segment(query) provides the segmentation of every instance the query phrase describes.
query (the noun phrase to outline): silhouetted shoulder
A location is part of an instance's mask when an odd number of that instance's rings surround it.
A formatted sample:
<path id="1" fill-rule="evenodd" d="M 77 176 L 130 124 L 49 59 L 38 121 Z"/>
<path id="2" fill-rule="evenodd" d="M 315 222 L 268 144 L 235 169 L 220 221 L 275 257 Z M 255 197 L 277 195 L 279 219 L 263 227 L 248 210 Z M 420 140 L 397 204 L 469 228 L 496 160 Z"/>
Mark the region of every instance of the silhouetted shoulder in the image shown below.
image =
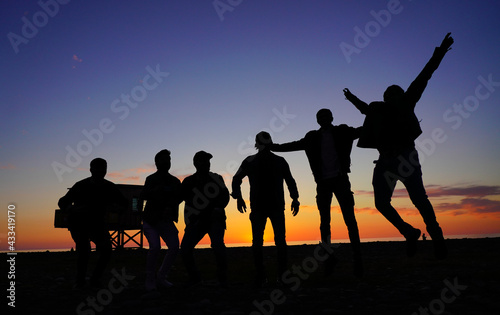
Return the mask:
<path id="1" fill-rule="evenodd" d="M 190 175 L 184 178 L 182 182 L 183 185 L 187 184 L 193 180 L 194 176 L 194 174 L 192 175 Z"/>
<path id="2" fill-rule="evenodd" d="M 286 159 L 281 156 L 274 154 L 272 154 L 272 157 L 277 161 L 279 162 L 277 163 L 287 164 Z"/>
<path id="3" fill-rule="evenodd" d="M 224 184 L 225 186 L 224 181 L 223 177 L 219 174 L 211 172 L 209 172 L 209 176 L 220 185 Z"/>
<path id="4" fill-rule="evenodd" d="M 353 130 L 356 128 L 346 125 L 348 124 L 342 124 L 335 127 L 339 128 L 338 129 L 343 131 L 344 130 Z"/>
<path id="5" fill-rule="evenodd" d="M 382 101 L 374 101 L 369 104 L 368 109 L 369 112 L 374 111 L 378 111 L 383 110 L 387 107 L 385 107 L 386 104 Z"/>
<path id="6" fill-rule="evenodd" d="M 173 182 L 177 184 L 180 184 L 181 182 L 177 177 L 170 174 L 168 174 L 168 178 Z"/>
<path id="7" fill-rule="evenodd" d="M 307 132 L 304 138 L 304 139 L 308 139 L 313 138 L 318 136 L 319 132 L 319 130 L 312 130 L 308 132 Z"/>

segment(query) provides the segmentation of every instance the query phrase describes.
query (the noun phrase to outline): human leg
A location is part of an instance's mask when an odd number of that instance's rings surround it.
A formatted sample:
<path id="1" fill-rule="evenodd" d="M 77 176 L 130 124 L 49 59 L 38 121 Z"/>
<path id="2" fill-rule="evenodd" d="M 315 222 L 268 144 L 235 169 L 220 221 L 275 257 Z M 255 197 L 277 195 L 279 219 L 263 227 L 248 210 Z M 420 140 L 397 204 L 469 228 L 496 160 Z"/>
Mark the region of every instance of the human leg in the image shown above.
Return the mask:
<path id="1" fill-rule="evenodd" d="M 194 257 L 194 248 L 207 232 L 202 227 L 199 221 L 190 223 L 186 226 L 184 235 L 181 244 L 181 254 L 183 262 L 188 273 L 190 279 L 190 283 L 195 284 L 201 281 L 201 276 L 195 262 Z"/>
<path id="2" fill-rule="evenodd" d="M 334 188 L 334 192 L 339 204 L 343 217 L 345 223 L 348 230 L 349 237 L 352 247 L 354 253 L 359 255 L 360 249 L 360 240 L 358 227 L 357 222 L 355 217 L 354 206 L 355 203 L 348 176 L 344 175 L 338 177 L 336 184 Z"/>
<path id="3" fill-rule="evenodd" d="M 226 226 L 226 217 L 224 209 L 214 209 L 211 218 L 211 222 L 208 234 L 210 238 L 211 242 L 211 246 L 214 251 L 217 267 L 217 276 L 220 284 L 224 287 L 227 283 L 227 264 L 226 247 L 224 243 L 224 238 Z"/>
<path id="4" fill-rule="evenodd" d="M 374 195 L 375 205 L 377 209 L 392 225 L 396 227 L 401 234 L 406 237 L 412 233 L 413 227 L 404 221 L 396 210 L 391 204 L 391 200 L 397 181 L 403 179 L 397 174 L 398 165 L 399 165 L 396 159 L 392 158 L 383 158 L 381 157 L 376 164 L 373 175 L 372 183 L 374 190 Z"/>
<path id="5" fill-rule="evenodd" d="M 391 206 L 391 198 L 398 180 L 404 180 L 400 173 L 401 173 L 401 160 L 396 158 L 380 157 L 376 165 L 374 170 L 372 183 L 374 188 L 375 205 L 377 209 L 389 222 L 395 226 L 398 230 L 406 239 L 406 247 L 407 255 L 410 257 L 415 255 L 417 250 L 417 242 L 420 236 L 421 232 L 420 230 L 415 228 L 403 220 L 397 211 Z"/>
<path id="6" fill-rule="evenodd" d="M 356 276 L 361 277 L 363 274 L 363 267 L 360 246 L 361 248 L 359 232 L 354 210 L 354 205 L 355 203 L 349 179 L 347 175 L 342 175 L 337 178 L 335 187 L 334 188 L 334 192 L 337 199 L 347 228 L 352 250 L 354 265 L 354 272 Z"/>
<path id="7" fill-rule="evenodd" d="M 161 248 L 160 237 L 159 233 L 156 227 L 144 221 L 143 226 L 144 234 L 148 242 L 149 247 L 146 259 L 146 281 L 145 286 L 148 291 L 156 289 L 156 266 L 157 262 L 160 252 Z"/>
<path id="8" fill-rule="evenodd" d="M 159 228 L 159 235 L 163 240 L 167 246 L 167 252 L 159 269 L 158 274 L 158 279 L 163 282 L 171 268 L 174 263 L 179 251 L 179 242 L 178 231 L 173 221 L 162 221 Z"/>
<path id="9" fill-rule="evenodd" d="M 277 250 L 278 270 L 279 279 L 281 279 L 281 275 L 286 271 L 287 267 L 287 250 L 286 235 L 285 218 L 284 211 L 279 210 L 271 213 L 269 216 L 273 229 L 274 235 L 274 239 Z"/>
<path id="10" fill-rule="evenodd" d="M 252 230 L 252 249 L 254 258 L 255 272 L 256 270 L 255 285 L 260 287 L 265 281 L 266 277 L 265 268 L 263 262 L 263 239 L 265 227 L 267 219 L 267 215 L 261 212 L 253 211 L 250 214 L 250 218 Z"/>
<path id="11" fill-rule="evenodd" d="M 107 229 L 103 226 L 99 226 L 99 227 L 92 231 L 90 235 L 91 239 L 96 245 L 96 251 L 99 255 L 97 263 L 90 280 L 91 285 L 97 286 L 101 286 L 100 282 L 103 274 L 109 262 L 111 256 L 112 250 L 112 246 L 109 233 Z"/>
<path id="12" fill-rule="evenodd" d="M 431 237 L 433 241 L 435 254 L 437 258 L 445 258 L 447 255 L 447 251 L 442 230 L 437 221 L 434 209 L 426 193 L 422 178 L 421 166 L 420 166 L 417 154 L 417 160 L 413 159 L 414 172 L 410 173 L 403 181 L 412 202 L 418 210 L 422 217 L 426 225 L 426 229 Z"/>
<path id="13" fill-rule="evenodd" d="M 85 286 L 86 282 L 86 275 L 88 262 L 90 255 L 91 250 L 90 239 L 87 232 L 83 229 L 78 227 L 72 227 L 70 231 L 71 236 L 75 243 L 75 249 L 77 256 L 77 264 L 76 287 L 81 288 Z"/>
<path id="14" fill-rule="evenodd" d="M 331 181 L 324 180 L 317 182 L 317 189 L 316 201 L 320 216 L 320 233 L 322 242 L 326 244 L 331 244 L 331 228 L 330 224 L 331 220 L 331 203 L 333 194 L 332 191 L 332 185 Z"/>

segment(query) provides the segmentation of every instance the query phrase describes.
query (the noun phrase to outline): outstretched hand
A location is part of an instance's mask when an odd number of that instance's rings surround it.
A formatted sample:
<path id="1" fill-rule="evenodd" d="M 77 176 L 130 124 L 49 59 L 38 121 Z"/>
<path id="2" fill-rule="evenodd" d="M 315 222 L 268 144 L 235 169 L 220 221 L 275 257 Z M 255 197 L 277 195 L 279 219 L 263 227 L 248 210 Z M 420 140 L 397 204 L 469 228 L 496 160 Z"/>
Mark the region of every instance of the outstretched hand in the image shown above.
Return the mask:
<path id="1" fill-rule="evenodd" d="M 291 205 L 292 215 L 295 216 L 298 214 L 299 210 L 300 202 L 296 199 L 294 200 L 293 200 Z"/>
<path id="2" fill-rule="evenodd" d="M 450 50 L 451 48 L 451 46 L 454 42 L 453 38 L 449 35 L 451 35 L 451 33 L 447 33 L 447 34 L 443 40 L 440 46 L 440 48 L 445 50 L 446 51 Z"/>

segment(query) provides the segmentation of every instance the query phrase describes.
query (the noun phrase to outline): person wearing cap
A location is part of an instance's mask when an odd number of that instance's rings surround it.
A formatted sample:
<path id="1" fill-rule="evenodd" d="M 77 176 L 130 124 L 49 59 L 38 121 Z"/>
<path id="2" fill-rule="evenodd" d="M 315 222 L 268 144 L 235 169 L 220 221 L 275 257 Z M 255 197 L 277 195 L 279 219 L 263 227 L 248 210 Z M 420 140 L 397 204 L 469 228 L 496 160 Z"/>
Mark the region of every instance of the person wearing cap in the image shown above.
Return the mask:
<path id="1" fill-rule="evenodd" d="M 273 144 L 272 150 L 278 152 L 287 152 L 304 150 L 308 159 L 316 184 L 316 201 L 320 216 L 320 231 L 322 243 L 329 246 L 331 242 L 331 205 L 333 194 L 336 196 L 347 228 L 353 254 L 354 264 L 354 274 L 359 277 L 363 274 L 362 262 L 360 248 L 360 237 L 354 210 L 354 199 L 348 174 L 350 170 L 351 160 L 350 156 L 353 143 L 359 136 L 361 128 L 354 128 L 344 124 L 336 126 L 332 125 L 333 115 L 329 109 L 324 108 L 317 111 L 316 118 L 317 122 L 320 126 L 319 130 L 311 130 L 300 140 L 282 144 Z M 325 275 L 331 274 L 337 260 L 332 252 L 325 265 Z"/>
<path id="2" fill-rule="evenodd" d="M 287 250 L 285 222 L 285 203 L 283 182 L 286 182 L 292 202 L 291 208 L 293 216 L 297 215 L 300 204 L 298 200 L 299 195 L 295 181 L 292 175 L 288 164 L 285 159 L 272 153 L 270 149 L 272 142 L 270 134 L 263 131 L 256 134 L 255 146 L 259 153 L 248 157 L 244 160 L 233 178 L 232 185 L 232 197 L 237 200 L 237 208 L 242 213 L 246 212 L 246 205 L 241 193 L 241 186 L 243 178 L 248 176 L 250 185 L 250 206 L 251 210 L 250 217 L 253 238 L 252 247 L 256 272 L 255 284 L 258 288 L 266 282 L 266 273 L 263 261 L 263 238 L 266 224 L 268 217 L 273 227 L 275 244 L 277 249 L 278 269 L 278 283 L 287 267 Z"/>
<path id="3" fill-rule="evenodd" d="M 171 165 L 171 152 L 165 149 L 158 152 L 155 156 L 155 163 L 157 171 L 146 178 L 144 187 L 141 193 L 139 205 L 142 208 L 143 200 L 147 201 L 142 216 L 144 233 L 148 241 L 149 247 L 146 263 L 146 277 L 145 286 L 147 291 L 151 291 L 156 290 L 158 286 L 165 288 L 173 286 L 166 278 L 179 252 L 179 242 L 178 231 L 174 223 L 178 221 L 179 204 L 182 202 L 181 187 L 181 183 L 179 179 L 169 173 Z M 156 268 L 161 249 L 161 238 L 169 248 L 157 273 Z"/>
<path id="4" fill-rule="evenodd" d="M 184 264 L 189 275 L 189 279 L 191 286 L 201 282 L 201 276 L 195 262 L 193 252 L 195 247 L 207 233 L 210 237 L 212 250 L 214 250 L 217 267 L 217 276 L 220 286 L 225 287 L 227 284 L 227 270 L 226 247 L 224 243 L 224 237 L 226 226 L 226 220 L 225 209 L 230 199 L 228 190 L 221 175 L 210 172 L 210 159 L 214 156 L 204 151 L 199 151 L 194 156 L 193 161 L 196 171 L 194 174 L 185 178 L 182 183 L 182 195 L 185 202 L 184 217 L 186 226 L 184 235 L 181 244 L 181 254 Z"/>

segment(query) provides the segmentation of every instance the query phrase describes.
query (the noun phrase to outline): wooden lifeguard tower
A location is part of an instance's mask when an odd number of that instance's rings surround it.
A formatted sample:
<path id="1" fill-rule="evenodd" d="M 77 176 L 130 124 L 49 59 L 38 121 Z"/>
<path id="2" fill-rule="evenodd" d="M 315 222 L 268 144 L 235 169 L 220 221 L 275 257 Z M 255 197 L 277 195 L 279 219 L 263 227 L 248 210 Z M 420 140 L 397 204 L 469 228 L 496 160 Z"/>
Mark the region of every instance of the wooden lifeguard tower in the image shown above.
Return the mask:
<path id="1" fill-rule="evenodd" d="M 117 184 L 118 188 L 128 201 L 127 207 L 123 212 L 119 213 L 115 211 L 109 211 L 106 216 L 106 221 L 109 228 L 112 245 L 114 249 L 131 248 L 143 248 L 143 244 L 144 236 L 141 219 L 140 212 L 142 205 L 139 205 L 139 197 L 143 187 L 142 185 Z M 68 228 L 68 211 L 57 209 L 55 211 L 54 228 Z"/>

